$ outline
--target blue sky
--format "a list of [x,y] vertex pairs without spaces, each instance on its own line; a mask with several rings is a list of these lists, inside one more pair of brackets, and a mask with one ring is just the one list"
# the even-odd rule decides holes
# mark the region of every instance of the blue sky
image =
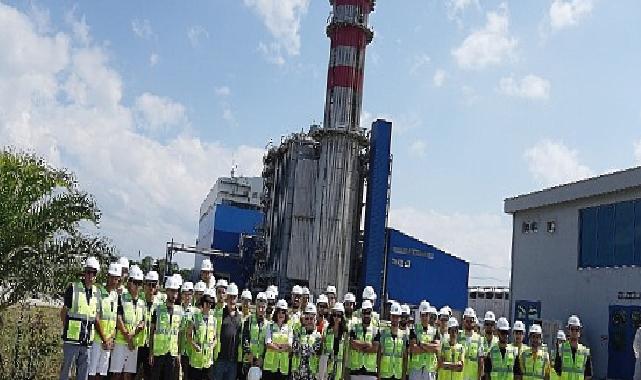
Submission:
[[[245,175],[259,174],[264,145],[322,120],[329,42],[323,31],[330,9],[328,0],[218,0],[181,3],[166,1],[124,3],[52,1],[0,1],[0,143],[43,154],[52,163],[74,170],[84,188],[94,193],[104,215],[100,228],[126,255],[163,254],[165,240],[194,241],[197,232],[198,206],[217,177],[226,174],[234,161]],[[472,265],[471,283],[508,283],[511,218],[502,213],[503,198],[641,163],[641,38],[638,23],[641,5],[634,1],[572,0],[528,1],[421,0],[379,1],[370,20],[376,35],[367,52],[363,109],[363,126],[380,116],[394,121],[393,151],[394,161],[390,224],[478,265]]]

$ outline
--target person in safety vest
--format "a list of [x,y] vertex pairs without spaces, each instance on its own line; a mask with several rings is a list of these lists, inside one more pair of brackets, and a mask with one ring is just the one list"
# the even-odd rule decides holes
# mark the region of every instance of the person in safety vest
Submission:
[[549,380],[550,376],[550,361],[548,353],[542,350],[542,330],[541,326],[537,324],[533,324],[529,330],[529,347],[524,345],[524,348],[520,355],[520,365],[523,376],[523,380]]
[[221,321],[221,325],[218,329],[218,355],[214,362],[213,369],[213,378],[219,380],[235,380],[237,377],[239,345],[241,347],[241,336],[242,320],[240,311],[237,310],[236,302],[238,298],[239,292],[237,285],[232,282],[226,287],[226,305],[223,310]]
[[274,309],[276,304],[276,294],[272,291],[268,289],[265,292],[267,300],[266,311],[266,315],[267,319],[271,321],[274,313]]
[[359,322],[359,320],[356,316],[354,312],[355,305],[356,301],[356,298],[354,294],[350,292],[345,294],[343,300],[343,304],[345,311],[344,317],[347,324],[348,332],[353,325]]
[[[377,296],[372,286],[366,285],[362,293],[362,301],[369,300],[372,305],[372,309],[376,303]],[[376,311],[372,310],[371,315],[371,322],[374,326],[378,327],[380,322],[380,316]],[[360,314],[361,310],[357,310],[355,313],[358,318],[362,316]]]
[[482,347],[482,351],[483,357],[490,350],[492,346],[496,345],[499,339],[494,335],[495,333],[496,319],[495,314],[491,311],[486,311],[483,322],[483,332]]
[[437,368],[437,356],[440,350],[440,337],[435,327],[430,325],[429,320],[430,303],[423,299],[419,305],[420,322],[416,323],[409,333],[409,351],[410,355],[409,362],[409,380],[435,380]]
[[121,295],[122,293],[127,291],[127,286],[129,274],[129,269],[130,265],[129,260],[125,257],[123,256],[119,258],[118,263],[121,267],[121,277],[120,284],[118,290],[118,294]]
[[318,332],[322,334],[327,326],[327,317],[329,314],[329,300],[325,294],[320,294],[317,300],[316,305],[317,311],[316,324],[316,328]]
[[400,304],[394,302],[390,308],[390,327],[386,329],[381,330],[378,357],[378,375],[381,380],[395,379],[399,380],[405,378],[407,365],[407,358],[408,336],[403,333],[400,328],[400,321],[402,313]]
[[265,336],[265,343],[266,349],[263,364],[263,380],[286,380],[290,372],[290,354],[293,341],[293,334],[290,326],[288,323],[288,308],[287,303],[284,299],[280,299],[276,304],[271,322],[267,329]]
[[211,260],[206,258],[201,262],[200,271],[200,280],[205,284],[207,288],[214,289],[216,284],[216,280],[213,274],[214,269]]
[[590,380],[592,376],[592,367],[590,349],[578,342],[580,341],[582,325],[578,316],[573,315],[568,318],[567,328],[569,337],[567,341],[563,343],[557,351],[554,366],[554,370],[559,377],[563,380]]
[[142,270],[136,265],[131,265],[129,272],[127,291],[122,293],[119,299],[117,313],[117,330],[114,349],[111,358],[109,369],[112,379],[117,380],[123,379],[127,380],[131,380],[137,372],[137,360],[138,348],[144,344],[145,315],[146,305],[142,291],[144,276]]
[[216,332],[216,319],[213,313],[212,308],[216,301],[215,289],[211,288],[207,288],[204,292],[198,303],[199,309],[194,311],[191,319],[188,323],[186,335],[187,339],[187,343],[190,347],[189,351],[189,380],[210,380],[210,374],[213,363],[213,354],[217,339]]
[[183,312],[177,300],[178,292],[180,288],[179,282],[176,277],[171,276],[166,278],[165,285],[166,303],[157,306],[152,315],[152,321],[150,327],[150,350],[151,354],[149,359],[152,369],[151,380],[176,380],[179,378],[180,366],[179,334],[182,321]]
[[180,329],[180,336],[179,334],[180,344],[181,365],[182,373],[182,380],[189,380],[189,350],[192,348],[187,343],[187,328],[192,319],[193,313],[197,311],[197,307],[193,305],[193,299],[194,287],[192,282],[187,281],[182,284],[180,292],[181,306],[183,311],[182,322]]
[[[450,316],[446,308],[442,307],[438,312],[438,320],[437,322],[439,335],[442,337],[447,337],[448,333],[448,329],[447,326],[449,319]],[[440,342],[442,343],[447,339],[444,339]]]
[[555,369],[554,371],[556,360],[556,353],[560,351],[561,347],[566,340],[566,336],[564,330],[558,330],[557,333],[554,345],[552,347],[549,353],[550,354],[551,366],[552,370],[550,372],[550,378],[553,380],[559,380],[562,378],[557,375]]
[[290,319],[295,315],[298,319],[304,310],[305,309],[301,309],[302,287],[299,285],[294,285],[291,290]]
[[315,319],[317,311],[313,304],[308,304],[303,314],[302,323],[302,327],[298,332],[294,333],[292,345],[291,376],[292,380],[311,380],[316,378],[319,370],[319,356],[322,349],[321,334],[315,328]]
[[335,286],[333,285],[328,285],[326,289],[325,294],[328,300],[328,306],[329,310],[331,310],[336,302],[337,302],[337,291]]
[[306,307],[309,302],[310,298],[310,291],[308,287],[302,287],[301,296],[301,298],[299,310],[305,310]]
[[524,344],[525,332],[525,324],[521,321],[516,320],[513,326],[513,346],[517,349],[517,353],[520,355],[523,350],[528,346]]
[[466,308],[463,315],[463,331],[459,333],[458,340],[463,346],[465,349],[465,353],[463,371],[463,380],[477,380],[480,378],[479,363],[480,358],[482,355],[482,338],[475,330],[476,324],[476,312],[471,308]]
[[346,319],[346,310],[343,303],[337,302],[332,309],[332,313],[328,322],[328,326],[323,337],[323,354],[327,357],[327,361],[325,373],[328,380],[342,380],[346,367],[346,345],[349,339],[349,332],[348,323]]
[[[199,305],[200,303],[200,299],[208,288],[205,282],[201,281],[198,281],[194,286],[193,304],[195,305]],[[213,293],[215,297],[215,290]]]
[[101,266],[95,257],[88,257],[83,265],[83,280],[71,283],[67,288],[64,294],[64,304],[60,312],[60,318],[63,324],[63,360],[59,379],[64,380],[69,379],[70,370],[73,362],[76,369],[76,380],[88,380],[88,370],[90,359],[90,347],[94,340],[94,332],[95,324],[100,324],[100,318],[97,312],[100,299],[100,293],[94,283]]
[[250,366],[261,367],[265,350],[265,338],[267,329],[269,326],[269,322],[266,317],[266,310],[267,298],[265,292],[259,292],[256,297],[256,309],[255,314],[251,315],[244,321],[243,330],[242,346],[245,354],[245,362]]
[[354,325],[350,333],[350,342],[349,365],[351,380],[376,380],[378,369],[377,356],[380,339],[379,328],[372,323],[373,305],[369,300],[365,300],[362,304],[360,312],[360,322]]
[[159,276],[157,272],[152,270],[145,275],[144,282],[144,293],[146,306],[145,315],[144,345],[138,348],[138,365],[137,363],[138,373],[146,380],[151,378],[151,367],[149,363],[149,358],[150,354],[149,343],[150,336],[149,331],[151,323],[151,319],[153,312],[157,306],[165,303],[165,295],[158,291]]
[[[223,311],[225,307],[226,297],[226,291],[229,284],[226,279],[219,279],[216,284],[216,295],[217,301],[214,308],[214,314],[217,320],[217,337],[220,338],[222,323]],[[214,352],[214,363],[215,363],[219,353],[220,349],[220,339],[217,340],[217,345]]]
[[495,325],[498,331],[498,343],[492,346],[486,355],[483,361],[484,371],[484,375],[491,380],[505,380],[520,379],[522,375],[517,349],[508,343],[510,332],[510,328],[509,323],[506,318],[500,317]]
[[439,355],[438,372],[438,380],[462,380],[464,375],[464,369],[465,347],[458,340],[459,329],[459,324],[456,318],[450,317],[447,324],[448,334],[443,340],[441,347],[441,351]]
[[250,318],[252,314],[251,309],[250,309],[253,296],[250,290],[244,289],[241,293],[241,308],[240,312],[241,322],[241,329],[240,344],[238,344],[237,352],[237,376],[238,380],[245,380],[249,366],[245,359],[245,355],[243,349],[243,338],[244,332],[243,330],[246,320]]
[[401,306],[401,315],[399,325],[399,329],[401,333],[406,335],[409,336],[410,329],[412,324],[411,323],[410,317],[411,311],[409,305],[405,304],[404,304],[402,305]]
[[121,266],[117,263],[113,263],[109,265],[107,282],[105,286],[99,287],[100,297],[100,301],[97,306],[97,315],[101,323],[95,324],[96,332],[90,354],[90,361],[88,373],[89,380],[99,380],[101,376],[107,376],[110,358],[113,347],[116,334],[116,325],[118,301],[118,294],[116,290],[119,284],[121,273]]

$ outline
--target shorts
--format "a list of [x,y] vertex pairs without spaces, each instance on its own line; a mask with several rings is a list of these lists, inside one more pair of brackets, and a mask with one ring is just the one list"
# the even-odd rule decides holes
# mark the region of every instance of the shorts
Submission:
[[137,373],[137,357],[138,349],[129,350],[127,344],[115,343],[113,351],[111,355],[111,363],[109,368],[109,372],[116,373]]
[[107,376],[109,367],[109,361],[111,353],[111,350],[104,350],[102,347],[102,342],[95,341],[90,349],[89,361],[90,359],[88,372],[89,376],[101,375],[102,376]]

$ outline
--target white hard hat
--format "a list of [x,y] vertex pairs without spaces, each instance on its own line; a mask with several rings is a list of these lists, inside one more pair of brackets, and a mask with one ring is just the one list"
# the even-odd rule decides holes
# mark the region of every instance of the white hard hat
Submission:
[[579,317],[575,315],[571,315],[568,320],[567,325],[567,327],[581,327],[581,323]]
[[212,298],[213,302],[216,302],[217,300],[215,289],[211,288],[206,288],[203,293],[203,296],[207,296],[211,298]]
[[496,318],[494,313],[491,311],[487,311],[485,314],[484,318],[484,322],[496,322]]
[[223,279],[219,279],[216,284],[216,288],[221,287],[227,288],[228,287],[228,283],[227,280]]
[[242,291],[241,295],[241,299],[243,300],[247,300],[251,301],[253,297],[252,296],[252,292],[247,289],[246,289]]
[[336,287],[332,285],[328,285],[326,289],[326,294],[336,294]]
[[466,317],[472,318],[476,318],[476,314],[474,309],[469,307],[465,309],[464,312],[463,316]]
[[402,313],[401,306],[397,303],[395,302],[391,304],[390,311],[390,315],[395,316],[400,316]]
[[459,326],[458,320],[454,317],[450,317],[448,320],[447,324],[447,328],[458,328]]
[[435,306],[430,305],[428,311],[429,314],[437,315],[438,314],[437,310]]
[[448,316],[452,316],[452,309],[447,305],[446,305],[441,309],[445,310],[448,315]]
[[502,331],[509,331],[510,329],[509,323],[507,319],[503,317],[502,317],[498,319],[497,324],[497,330]]
[[129,270],[129,278],[135,281],[143,281],[144,279],[144,275],[142,270],[136,265],[132,265]]
[[291,292],[294,295],[300,295],[302,294],[302,290],[301,286],[297,285],[294,285]]
[[268,290],[265,292],[267,300],[276,300],[276,294],[271,291],[272,290]]
[[276,285],[269,285],[267,289],[271,291],[272,291],[277,297],[279,293],[278,288]]
[[409,315],[411,311],[410,312],[410,308],[407,304],[403,304],[402,306],[401,304],[401,313],[404,315]]
[[122,273],[122,267],[117,263],[111,263],[109,266],[108,271],[108,275],[111,276],[117,277],[121,277]]
[[320,294],[318,297],[316,304],[323,303],[327,304],[329,302],[327,296],[324,294]]
[[213,271],[213,266],[210,259],[204,259],[201,263],[200,271]]
[[356,298],[354,294],[350,292],[349,292],[345,294],[344,299],[344,303],[349,302],[355,303],[356,302]]
[[194,286],[192,282],[187,281],[182,284],[181,291],[185,292],[188,291],[194,291]]
[[228,285],[226,290],[226,294],[233,296],[238,296],[239,290],[238,292],[238,288],[236,284],[232,282]]
[[128,270],[129,268],[129,260],[125,257],[123,256],[119,258],[118,263],[119,264],[121,265],[122,269],[124,269]]
[[343,313],[345,313],[345,309],[343,303],[339,302],[336,302],[332,308],[332,311],[337,311]]
[[308,287],[302,287],[302,295],[306,295],[308,296],[310,295],[310,291]]
[[276,304],[275,307],[277,309],[286,310],[288,309],[288,305],[286,300],[282,299],[279,299]]
[[308,303],[305,308],[304,311],[304,313],[309,314],[316,314],[317,312],[316,306],[312,303]]
[[183,281],[182,274],[176,273],[171,277],[175,278],[180,288],[181,285],[182,287]]
[[419,307],[419,312],[420,314],[424,314],[429,313],[430,305],[427,301],[424,300],[420,302]]
[[556,338],[557,340],[561,340],[565,341],[566,340],[566,336],[564,331],[562,330],[558,330]]
[[197,292],[202,292],[204,293],[207,289],[207,285],[202,281],[198,281],[194,286],[194,291]]
[[171,276],[168,276],[165,281],[165,289],[172,290],[178,290],[180,287],[180,285],[175,277]]
[[520,331],[524,332],[526,331],[525,326],[525,324],[521,321],[517,320],[516,322],[515,320],[513,327],[513,331]]
[[155,282],[159,281],[159,276],[157,272],[153,270],[152,270],[148,272],[145,277],[145,281],[150,281],[148,282],[157,281]]
[[84,264],[84,268],[88,268],[93,269],[97,272],[101,271],[100,270],[100,265],[98,261],[95,257],[91,256],[86,259]]
[[371,301],[366,299],[362,303],[361,309],[364,310],[371,310],[373,309],[373,305],[372,305]]
[[267,300],[267,296],[265,292],[259,292],[256,297],[256,301],[259,302],[259,301],[266,302]]
[[[529,334],[542,334],[542,330],[541,326],[537,324],[533,324],[530,328],[529,330]],[[518,320],[517,322],[519,322]],[[516,325],[516,322],[515,323]]]
[[368,285],[368,286],[365,287],[362,294],[362,297],[365,301],[365,299],[370,300],[376,300],[377,296],[373,288],[373,287]]
[[443,307],[443,308],[440,309],[438,313],[439,318],[445,316],[447,316],[449,319],[449,314],[447,309]]

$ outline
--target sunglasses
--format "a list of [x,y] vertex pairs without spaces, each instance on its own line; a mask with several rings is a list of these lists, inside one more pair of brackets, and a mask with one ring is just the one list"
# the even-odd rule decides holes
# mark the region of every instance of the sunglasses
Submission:
[[158,284],[154,282],[149,282],[145,284],[150,287],[154,287],[154,288],[158,286]]
[[579,327],[572,327],[571,326],[570,331],[575,332],[580,332],[581,330],[581,328]]

